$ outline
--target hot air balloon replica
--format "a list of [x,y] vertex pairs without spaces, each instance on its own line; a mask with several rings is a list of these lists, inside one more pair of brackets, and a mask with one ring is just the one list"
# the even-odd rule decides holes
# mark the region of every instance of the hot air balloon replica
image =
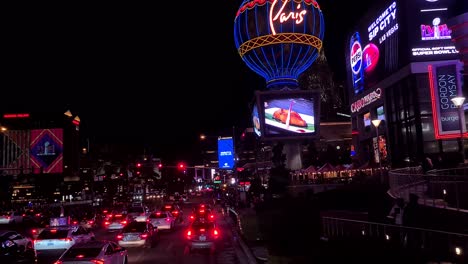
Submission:
[[324,35],[324,19],[319,4],[314,0],[243,0],[235,16],[234,25],[234,39],[239,55],[249,68],[266,80],[266,93],[270,93],[267,100],[260,99],[257,92],[257,105],[260,112],[258,116],[254,117],[258,126],[262,128],[261,139],[271,139],[285,142],[283,151],[286,155],[286,167],[292,170],[302,169],[301,148],[298,139],[318,137],[319,100],[304,97],[298,93],[303,92],[299,88],[298,79],[301,73],[310,67],[317,58],[322,47],[322,42]]
[[236,14],[234,22],[234,35],[235,45],[241,58],[249,68],[264,78],[268,89],[280,89],[285,86],[291,89],[298,89],[298,76],[313,64],[322,46],[322,42],[324,35],[324,19],[319,4],[314,0],[244,0]]

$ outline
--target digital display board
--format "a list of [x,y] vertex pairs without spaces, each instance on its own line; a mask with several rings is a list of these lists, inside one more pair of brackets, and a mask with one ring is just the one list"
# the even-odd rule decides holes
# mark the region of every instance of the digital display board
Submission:
[[406,15],[412,19],[408,19],[407,30],[408,38],[410,43],[407,55],[413,61],[451,60],[456,59],[458,53],[452,40],[451,31],[447,24],[447,20],[451,18],[456,11],[455,8],[456,0],[419,1],[406,1]]
[[377,113],[377,119],[381,120],[385,120],[384,106],[381,106],[377,107],[376,111]]
[[267,91],[265,92],[257,91],[257,99],[259,103],[259,110],[262,132],[262,139],[274,139],[279,138],[288,139],[292,139],[304,137],[315,137],[319,135],[318,131],[319,125],[319,96],[318,92],[307,90],[281,90],[279,91]]
[[220,169],[233,169],[235,164],[234,155],[234,145],[233,138],[231,137],[222,137],[218,139],[218,165]]
[[464,114],[460,114],[459,109],[453,103],[451,99],[455,97],[462,96],[461,79],[460,75],[461,69],[461,63],[455,61],[450,63],[441,63],[429,65],[428,69],[431,94],[435,136],[438,139],[459,137],[461,128],[463,133],[467,134],[463,125],[460,129],[460,124],[465,124]]
[[365,127],[370,126],[371,124],[371,116],[370,112],[368,112],[364,114],[363,117],[363,122]]
[[356,26],[348,40],[347,61],[348,75],[349,77],[353,95],[357,95],[361,93],[366,89],[373,86],[385,76],[394,71],[399,67],[399,34],[401,26],[399,22],[401,14],[400,8],[396,1],[383,1],[384,4],[380,5],[372,11]]
[[63,129],[56,128],[54,129],[35,129],[31,130],[30,135],[31,140],[30,143],[30,157],[31,165],[36,169],[42,169],[43,173],[63,173]]
[[261,137],[261,124],[258,112],[258,108],[257,105],[255,105],[253,106],[252,115],[252,119],[253,129],[256,135],[260,137]]

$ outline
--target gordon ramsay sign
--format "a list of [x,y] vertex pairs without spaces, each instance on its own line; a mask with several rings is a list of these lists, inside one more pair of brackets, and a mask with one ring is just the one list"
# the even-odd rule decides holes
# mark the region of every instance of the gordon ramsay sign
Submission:
[[[453,103],[451,99],[462,95],[460,74],[461,68],[460,63],[456,62],[429,65],[428,68],[432,103],[435,137],[438,139],[460,137],[460,129],[462,128],[465,133],[465,128],[459,126],[465,123],[464,116],[459,114],[459,109]],[[460,117],[463,120],[459,120]]]

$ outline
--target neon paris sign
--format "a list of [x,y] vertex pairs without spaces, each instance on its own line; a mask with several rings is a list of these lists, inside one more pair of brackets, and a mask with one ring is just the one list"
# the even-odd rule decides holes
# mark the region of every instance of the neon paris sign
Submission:
[[351,112],[354,113],[359,111],[364,107],[380,99],[382,92],[381,88],[380,88],[375,89],[375,90],[351,104]]
[[[269,13],[269,22],[271,31],[273,35],[276,35],[275,22],[279,20],[280,25],[281,24],[288,21],[294,21],[296,25],[303,23],[307,10],[303,9],[301,11],[302,3],[298,3],[296,6],[296,12],[290,11],[289,13],[284,11],[286,5],[292,0],[285,0],[275,14],[275,10],[277,5],[280,0],[274,0],[270,8]],[[314,6],[318,6],[314,0]]]

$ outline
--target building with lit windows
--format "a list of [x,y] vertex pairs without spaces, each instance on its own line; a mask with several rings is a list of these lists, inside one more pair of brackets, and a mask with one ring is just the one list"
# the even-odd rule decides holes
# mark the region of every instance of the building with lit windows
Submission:
[[468,137],[466,130],[466,111],[459,111],[451,99],[455,97],[468,94],[461,78],[462,63],[459,59],[459,54],[453,42],[452,31],[447,24],[449,19],[463,11],[458,1],[381,1],[370,9],[349,34],[346,44],[346,61],[352,125],[352,141],[355,158],[361,163],[368,163],[372,165],[382,164],[397,167],[420,163],[427,156],[434,159],[443,155],[448,161],[461,162],[461,153],[467,149],[462,144],[461,135]]

